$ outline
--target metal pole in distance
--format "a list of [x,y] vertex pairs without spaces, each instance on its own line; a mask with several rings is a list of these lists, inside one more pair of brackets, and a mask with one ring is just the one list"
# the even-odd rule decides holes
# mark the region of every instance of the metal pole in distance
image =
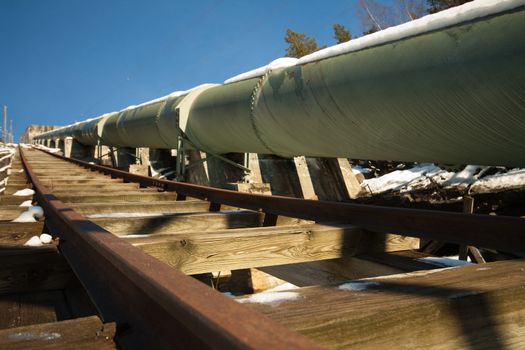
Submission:
[[3,134],[3,139],[4,143],[7,143],[7,107],[8,106],[4,105],[4,117]]

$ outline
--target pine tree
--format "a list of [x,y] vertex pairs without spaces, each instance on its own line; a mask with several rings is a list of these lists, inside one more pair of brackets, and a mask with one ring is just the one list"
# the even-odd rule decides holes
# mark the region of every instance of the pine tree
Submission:
[[374,33],[380,30],[377,26],[373,25],[368,29],[369,30],[363,32],[363,35],[366,35]]
[[319,49],[317,45],[316,40],[307,36],[303,33],[296,32],[288,28],[285,39],[285,42],[289,44],[288,48],[286,48],[286,56],[291,57],[299,58],[314,52]]
[[334,37],[336,40],[338,45],[339,44],[345,42],[350,41],[352,37],[350,31],[346,29],[343,25],[339,24],[334,24],[333,28],[334,30]]

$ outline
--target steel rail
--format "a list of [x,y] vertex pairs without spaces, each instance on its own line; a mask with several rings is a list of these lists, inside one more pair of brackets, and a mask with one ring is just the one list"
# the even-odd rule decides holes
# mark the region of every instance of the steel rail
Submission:
[[32,182],[38,203],[44,209],[47,229],[53,234],[60,237],[59,248],[86,289],[96,305],[104,322],[117,321],[117,333],[116,340],[121,347],[135,349],[151,348],[155,349],[198,348],[243,349],[247,348],[262,349],[282,348],[297,349],[315,349],[319,347],[311,341],[249,308],[239,304],[194,279],[179,272],[105,230],[69,208],[41,183],[20,147],[20,157],[28,178]]
[[525,218],[487,215],[389,207],[340,202],[310,200],[279,196],[258,195],[154,178],[131,173],[106,166],[98,165],[48,152],[45,152],[56,157],[92,170],[101,172],[124,181],[138,183],[142,186],[156,187],[162,190],[176,192],[181,198],[190,197],[206,200],[212,203],[229,205],[252,210],[262,211],[269,214],[286,216],[326,223],[349,223],[376,232],[393,233],[422,238],[494,249],[507,252],[525,253]]

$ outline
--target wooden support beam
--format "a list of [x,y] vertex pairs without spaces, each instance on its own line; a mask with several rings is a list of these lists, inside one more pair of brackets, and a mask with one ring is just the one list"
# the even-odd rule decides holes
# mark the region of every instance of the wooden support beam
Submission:
[[54,322],[58,319],[70,318],[70,316],[67,304],[61,291],[59,290],[53,290],[49,291],[33,292],[4,295],[0,295],[0,307],[2,311],[0,314],[0,328],[8,328],[32,325],[41,323]]
[[180,234],[172,236],[161,235],[142,238],[130,238],[130,242],[152,255],[187,274],[194,274],[215,271],[221,271],[283,264],[328,259],[354,255],[357,251],[362,231],[354,226],[346,225],[337,227],[317,225],[264,227],[252,229],[228,230],[205,233]]
[[[186,213],[207,212],[210,208],[210,203],[202,200],[192,200],[191,199],[184,201],[168,201],[160,202],[126,203],[81,203],[71,204],[70,207],[81,215],[104,214],[117,212],[140,213]],[[232,210],[232,207],[223,205],[220,209],[223,210]]]
[[59,179],[52,177],[54,178],[49,178],[41,181],[46,187],[52,184],[59,184],[63,185],[72,184],[82,184],[87,186],[101,184],[119,184],[124,183],[119,179],[112,179],[108,177],[101,178],[87,179],[73,179],[69,178],[65,179],[63,178]]
[[[264,213],[243,210],[241,211],[215,212],[191,214],[174,214],[149,217],[111,218],[94,218],[90,220],[109,231],[117,235],[139,235],[161,233],[204,232],[221,229],[229,229],[261,226],[264,219]],[[281,224],[287,224],[300,223],[301,221],[297,219],[290,218],[286,221],[281,221]]]
[[[33,195],[25,196],[17,196],[9,195],[5,194],[7,195],[0,195],[0,205],[18,205],[27,200],[33,199]],[[29,189],[29,186],[25,187]]]
[[53,194],[59,197],[63,195],[68,195],[73,194],[77,196],[91,195],[96,194],[98,195],[111,194],[117,197],[123,195],[129,195],[156,194],[160,192],[155,188],[118,188],[119,186],[113,191],[107,189],[101,188],[89,187],[83,186],[80,190],[76,191],[69,190],[65,187],[53,190]]
[[0,222],[0,244],[14,244],[25,243],[24,239],[29,238],[34,235],[40,235],[43,231],[44,224],[41,220],[40,222],[30,223],[20,223],[4,222]]
[[177,194],[173,192],[150,192],[136,193],[138,192],[129,193],[123,192],[125,193],[84,194],[83,195],[77,194],[63,194],[59,196],[57,195],[61,201],[67,204],[74,203],[96,203],[135,202],[147,202],[168,201],[170,200],[175,201],[177,198]]
[[[48,188],[58,195],[58,194],[63,193],[73,193],[78,194],[87,193],[112,192],[110,193],[118,192],[133,191],[144,192],[144,189],[139,189],[138,184],[122,183],[104,182],[96,184],[64,184],[57,182],[50,182],[45,186]],[[150,192],[152,190],[147,190]]]
[[[463,212],[465,213],[472,214],[474,210],[474,200],[473,198],[469,196],[465,196],[463,200]],[[468,256],[469,246],[467,245],[460,245],[459,248],[459,259],[462,260],[466,261]]]
[[295,300],[276,302],[268,304],[245,303],[273,319],[329,348],[385,349],[399,347],[401,343],[405,348],[438,349],[465,348],[474,349],[522,349],[525,345],[525,260],[511,260],[478,265],[425,271],[357,281],[343,289],[338,286],[314,287],[293,290]]
[[[416,258],[427,256],[426,254],[418,253],[412,250],[406,251],[391,251],[391,249],[399,249],[399,245],[383,247],[387,252],[377,252],[371,251],[367,254],[363,254],[352,257],[345,257],[341,258],[275,266],[262,267],[260,270],[285,281],[301,287],[338,283],[350,280],[355,279],[383,276],[419,270],[434,269],[438,268],[437,266],[417,261]],[[377,245],[374,249],[378,249]]]
[[0,220],[5,221],[10,221],[14,219],[20,215],[20,213],[26,210],[28,208],[20,207],[18,206],[20,205],[0,205]]

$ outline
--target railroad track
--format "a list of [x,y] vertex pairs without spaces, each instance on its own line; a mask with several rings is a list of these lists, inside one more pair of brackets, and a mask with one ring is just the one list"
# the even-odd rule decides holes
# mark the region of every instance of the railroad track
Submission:
[[[339,347],[378,348],[405,344],[422,347],[520,348],[525,340],[525,263],[520,259],[436,270],[416,249],[416,241],[407,236],[473,245],[509,252],[525,253],[525,219],[379,207],[248,194],[150,178],[54,155],[33,149],[22,149],[13,164],[5,196],[0,199],[2,209],[0,226],[3,267],[2,303],[9,312],[3,314],[0,335],[0,347],[52,346],[65,348],[82,344],[86,347],[157,348],[189,347],[208,348],[298,348]],[[246,272],[262,271],[292,283],[300,288],[236,296],[235,278]],[[44,210],[46,219],[33,223],[11,223],[23,210],[17,206],[24,200],[35,200]],[[22,246],[30,237],[45,231],[58,238],[52,244],[34,248]],[[27,197],[13,196],[17,191],[28,187],[28,180],[36,194]],[[228,297],[221,293],[219,283],[230,288]],[[230,277],[218,277],[218,271],[232,271]]]

